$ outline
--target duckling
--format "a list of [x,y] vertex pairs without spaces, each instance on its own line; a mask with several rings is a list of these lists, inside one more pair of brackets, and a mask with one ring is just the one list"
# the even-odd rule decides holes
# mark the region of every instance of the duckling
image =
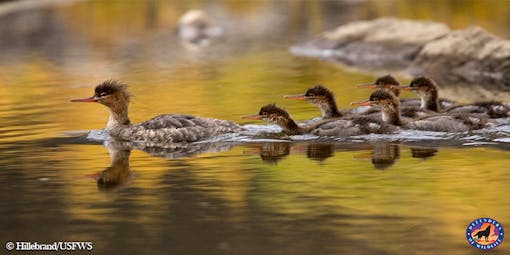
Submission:
[[[443,110],[443,112],[450,113],[479,114],[493,119],[510,117],[510,104],[494,101],[489,101],[487,102],[479,102],[471,104],[458,105],[449,107]],[[400,88],[407,90],[412,90],[420,96],[421,102],[421,107],[430,110],[437,112],[441,111],[438,101],[438,85],[430,78],[421,76],[423,77],[418,77],[412,80],[410,84]]]
[[393,132],[393,129],[389,126],[380,121],[375,120],[362,116],[352,116],[339,119],[333,119],[325,120],[305,126],[301,126],[297,124],[287,111],[273,104],[268,104],[260,109],[259,114],[243,116],[242,118],[249,119],[262,120],[269,123],[279,125],[287,135],[297,135],[310,134],[318,136],[324,136],[345,137],[373,133],[388,133]]
[[374,106],[380,109],[382,114],[382,118],[385,123],[408,129],[447,132],[463,132],[482,128],[487,126],[488,124],[485,118],[479,116],[464,114],[448,114],[427,116],[416,120],[405,118],[401,118],[400,111],[400,101],[392,93],[382,90],[375,90],[370,96],[369,100],[360,102],[352,103],[356,105],[369,105]]
[[[402,116],[413,118],[423,117],[431,114],[438,111],[433,110],[433,107],[428,108],[422,106],[423,101],[418,99],[412,98],[400,98],[401,110]],[[356,87],[363,88],[375,88],[384,90],[392,93],[398,98],[400,94],[400,89],[402,88],[407,89],[407,86],[400,86],[400,84],[393,76],[389,75],[382,76],[376,79],[375,83],[371,84],[361,84]],[[454,102],[444,99],[440,99],[436,96],[437,103],[443,107],[450,107],[456,105]]]

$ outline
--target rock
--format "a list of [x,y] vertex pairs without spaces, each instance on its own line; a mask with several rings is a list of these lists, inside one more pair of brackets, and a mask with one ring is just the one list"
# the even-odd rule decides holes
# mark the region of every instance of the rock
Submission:
[[298,46],[291,47],[291,52],[300,55],[323,58],[362,68],[395,71],[405,70],[414,76],[423,75],[429,76],[437,81],[443,87],[457,85],[471,84],[470,88],[475,88],[498,93],[503,92],[510,94],[510,53],[510,41],[501,39],[487,32],[479,27],[472,27],[462,30],[451,31],[446,25],[439,23],[404,20],[392,18],[383,18],[374,20],[353,22],[343,25],[332,31],[326,32],[317,38]]
[[291,50],[294,54],[309,56],[326,58],[341,62],[349,65],[372,68],[384,67],[386,69],[395,69],[407,67],[426,43],[447,35],[450,31],[448,27],[440,23],[403,20],[392,18],[382,18],[371,21],[362,21],[352,22],[342,26],[330,32],[326,32],[318,38],[299,46],[292,47]]
[[487,32],[479,27],[470,27],[463,30],[455,31],[442,38],[433,41],[425,45],[407,70],[414,75],[426,75],[433,78],[442,84],[481,84],[488,85],[494,89],[510,91],[510,41],[503,40]]

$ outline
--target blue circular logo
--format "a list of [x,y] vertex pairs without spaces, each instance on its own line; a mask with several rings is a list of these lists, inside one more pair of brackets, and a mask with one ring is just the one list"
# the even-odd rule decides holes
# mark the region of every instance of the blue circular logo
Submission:
[[503,226],[497,221],[493,219],[489,218],[480,218],[473,221],[467,226],[466,235],[467,240],[472,246],[482,250],[489,250],[494,248],[498,246],[502,242],[504,237],[504,233]]

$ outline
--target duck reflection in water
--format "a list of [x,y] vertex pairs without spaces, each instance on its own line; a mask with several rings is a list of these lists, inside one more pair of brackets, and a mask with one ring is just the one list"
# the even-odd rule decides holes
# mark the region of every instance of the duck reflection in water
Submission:
[[[286,157],[291,154],[305,154],[309,159],[321,162],[322,163],[328,158],[333,157],[336,147],[334,143],[319,143],[315,142],[309,143],[297,142],[299,143],[275,142],[268,142],[266,143],[256,144],[255,149],[246,150],[245,153],[250,154],[258,153],[263,161],[275,165]],[[346,147],[341,147],[341,150],[360,150],[359,146],[348,146]]]
[[415,158],[420,158],[424,160],[435,156],[438,151],[439,150],[435,148],[417,147],[411,147],[410,149],[412,157]]
[[306,149],[306,154],[308,158],[312,160],[316,160],[320,162],[324,162],[327,158],[334,156],[335,147],[334,144],[328,143],[309,143]]
[[371,144],[371,152],[356,156],[354,158],[363,159],[370,159],[373,165],[376,169],[383,170],[387,169],[395,164],[400,157],[400,145],[398,144],[387,142],[382,142],[380,143],[375,143]]
[[111,159],[111,165],[97,175],[97,185],[100,191],[112,191],[124,187],[129,184],[132,180],[134,176],[133,172],[130,170],[129,161],[131,150],[129,147],[124,146],[120,143],[114,142],[110,142],[107,146]]
[[135,174],[131,171],[129,161],[131,150],[136,149],[141,150],[153,156],[161,157],[171,159],[194,156],[204,153],[210,153],[226,151],[231,149],[234,145],[233,143],[204,143],[182,144],[172,144],[167,147],[150,147],[151,144],[143,143],[134,143],[125,141],[121,141],[112,139],[105,143],[111,158],[111,164],[104,170],[95,176],[99,190],[106,191],[114,191],[126,186],[129,185],[134,178]]
[[277,165],[277,163],[286,158],[290,153],[290,147],[291,149],[290,143],[286,142],[265,142],[267,143],[256,144],[254,148],[249,150],[245,150],[245,154],[258,154],[263,162],[268,163],[272,165]]

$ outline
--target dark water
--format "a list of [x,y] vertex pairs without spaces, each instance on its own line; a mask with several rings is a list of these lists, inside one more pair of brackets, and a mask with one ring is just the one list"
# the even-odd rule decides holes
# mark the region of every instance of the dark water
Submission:
[[[298,93],[317,83],[323,83],[336,92],[340,107],[349,107],[349,102],[366,99],[368,91],[353,89],[353,85],[373,80],[378,74],[365,73],[314,60],[295,57],[288,53],[288,46],[348,21],[389,15],[442,21],[457,29],[476,23],[504,38],[509,36],[510,3],[503,1],[385,1],[312,2],[220,1],[85,1],[6,13],[0,15],[0,93],[0,242],[15,241],[92,241],[94,246],[92,254],[428,254],[481,254],[465,240],[465,228],[474,218],[491,217],[510,227],[510,205],[506,196],[509,191],[509,146],[505,143],[473,146],[433,141],[417,143],[363,142],[352,143],[310,142],[262,142],[210,145],[206,148],[184,148],[179,151],[129,151],[117,143],[102,144],[68,136],[70,131],[100,129],[106,124],[107,111],[103,106],[67,103],[70,98],[90,96],[95,85],[108,78],[120,79],[128,83],[134,96],[130,110],[131,120],[139,122],[161,113],[182,113],[226,119],[246,124],[239,116],[257,111],[261,105],[274,102],[287,107],[296,119],[307,119],[317,116],[318,110],[309,104],[285,101],[281,95]],[[190,8],[205,8],[225,29],[227,38],[205,50],[187,50],[175,37],[174,28],[179,16]],[[492,254],[509,254],[508,244],[504,242]]]

